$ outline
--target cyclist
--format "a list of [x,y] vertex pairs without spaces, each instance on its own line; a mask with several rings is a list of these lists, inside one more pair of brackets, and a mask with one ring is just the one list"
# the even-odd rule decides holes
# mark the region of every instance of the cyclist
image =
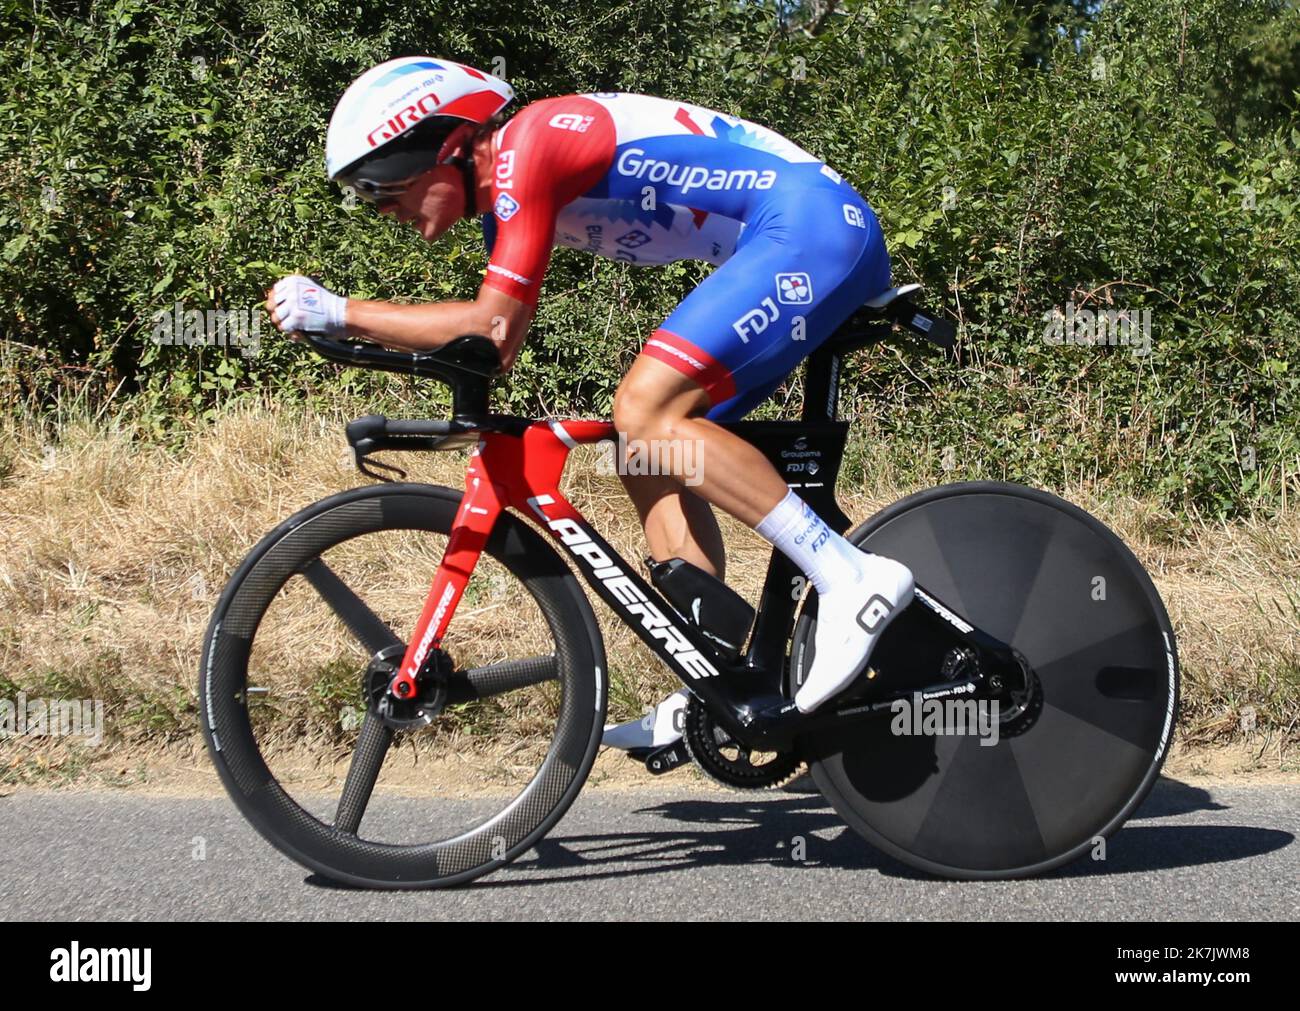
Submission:
[[[696,445],[704,463],[690,488],[683,474],[621,474],[656,560],[678,556],[723,579],[725,558],[712,504],[735,516],[781,550],[803,571],[820,595],[813,664],[794,701],[808,713],[854,681],[882,628],[912,599],[913,580],[905,565],[852,547],[801,500],[757,449],[715,423],[742,418],[760,402],[857,307],[889,286],[889,260],[878,223],[868,204],[832,168],[768,128],[690,104],[628,93],[598,93],[542,99],[505,118],[514,91],[497,78],[449,60],[409,56],[375,66],[346,89],[330,120],[325,151],[328,175],[432,242],[463,217],[481,217],[490,256],[486,275],[475,300],[414,305],[348,299],[299,274],[281,279],[268,294],[267,307],[280,330],[348,334],[407,351],[434,348],[465,334],[483,334],[496,342],[504,370],[512,367],[531,321],[554,244],[641,265],[696,258],[718,266],[648,339],[616,391],[612,414],[617,431],[644,446]],[[685,697],[677,692],[660,709],[654,745],[681,735],[664,719]],[[638,731],[605,738],[627,748]]]

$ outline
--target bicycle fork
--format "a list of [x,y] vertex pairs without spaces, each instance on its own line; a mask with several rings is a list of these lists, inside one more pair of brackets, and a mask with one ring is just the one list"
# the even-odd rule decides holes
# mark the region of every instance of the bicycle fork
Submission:
[[485,431],[472,451],[465,475],[464,497],[453,523],[448,543],[401,663],[389,686],[396,698],[408,699],[416,694],[416,679],[441,643],[480,556],[502,510],[510,506],[540,522],[553,538],[568,546],[577,543],[582,517],[557,488],[569,451],[578,445],[613,438],[612,422],[570,421],[567,429],[558,422],[536,422],[519,435]]
[[402,661],[389,686],[391,695],[402,700],[416,697],[418,676],[439,646],[502,508],[497,490],[491,482],[475,478],[467,481],[466,494],[455,518],[449,540],[421,614]]
[[402,700],[417,696],[417,680],[432,670],[433,652],[441,643],[500,511],[510,506],[538,523],[569,555],[593,589],[682,681],[715,709],[720,723],[738,737],[745,733],[726,683],[728,674],[753,673],[740,662],[731,665],[713,649],[699,630],[679,620],[670,605],[593,529],[557,487],[569,452],[578,446],[617,438],[612,422],[590,420],[538,421],[519,433],[484,432],[471,454],[465,477],[465,495],[454,522],[449,541],[400,667],[390,682],[389,693]]

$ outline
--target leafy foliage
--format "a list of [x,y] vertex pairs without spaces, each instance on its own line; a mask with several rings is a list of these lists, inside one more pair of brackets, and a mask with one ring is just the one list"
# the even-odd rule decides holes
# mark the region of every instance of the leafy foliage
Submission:
[[[322,176],[324,130],[335,99],[361,69],[388,57],[429,50],[504,73],[525,100],[582,90],[633,89],[693,101],[770,125],[842,171],[878,210],[893,256],[896,283],[917,281],[961,323],[963,365],[886,351],[850,369],[848,396],[919,478],[989,475],[1051,485],[1083,476],[1125,491],[1156,492],[1173,508],[1223,515],[1280,502],[1300,481],[1300,248],[1295,4],[1210,0],[1085,3],[692,3],[685,0],[594,0],[580,9],[543,0],[431,0],[417,5],[371,0],[181,0],[7,3],[0,33],[0,393],[11,406],[52,403],[63,389],[135,392],[131,407],[164,432],[171,418],[253,390],[309,400],[349,390],[412,413],[442,408],[442,391],[317,362],[264,327],[259,354],[154,343],[154,315],[173,306],[254,309],[278,275],[303,270],[354,296],[418,301],[471,296],[485,266],[478,228],[466,222],[434,246],[365,207],[349,208]],[[509,381],[498,384],[499,407],[522,412],[607,411],[614,388],[648,332],[705,273],[697,263],[644,271],[557,251],[533,334]],[[1054,309],[1151,311],[1151,352],[1049,341]]]

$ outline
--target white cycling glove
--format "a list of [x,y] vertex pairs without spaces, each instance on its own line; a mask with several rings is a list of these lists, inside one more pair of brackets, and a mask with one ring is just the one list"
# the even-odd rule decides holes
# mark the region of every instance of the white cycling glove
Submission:
[[302,331],[323,332],[330,335],[343,334],[346,328],[346,298],[334,294],[314,279],[301,275],[290,275],[277,282],[272,289],[279,329],[285,332]]

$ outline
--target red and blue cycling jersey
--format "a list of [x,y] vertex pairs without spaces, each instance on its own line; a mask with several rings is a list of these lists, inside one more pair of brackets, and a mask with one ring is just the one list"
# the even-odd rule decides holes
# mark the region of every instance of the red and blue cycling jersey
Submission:
[[714,420],[740,417],[760,401],[858,305],[889,286],[889,265],[878,223],[865,201],[829,166],[772,130],[751,122],[686,103],[627,93],[594,93],[541,100],[521,110],[495,134],[491,213],[483,221],[491,256],[484,284],[525,302],[534,304],[554,245],[564,245],[635,264],[658,264],[685,259],[701,259],[720,267],[695,289],[647,342],[642,353],[660,359],[698,382],[710,395]]

